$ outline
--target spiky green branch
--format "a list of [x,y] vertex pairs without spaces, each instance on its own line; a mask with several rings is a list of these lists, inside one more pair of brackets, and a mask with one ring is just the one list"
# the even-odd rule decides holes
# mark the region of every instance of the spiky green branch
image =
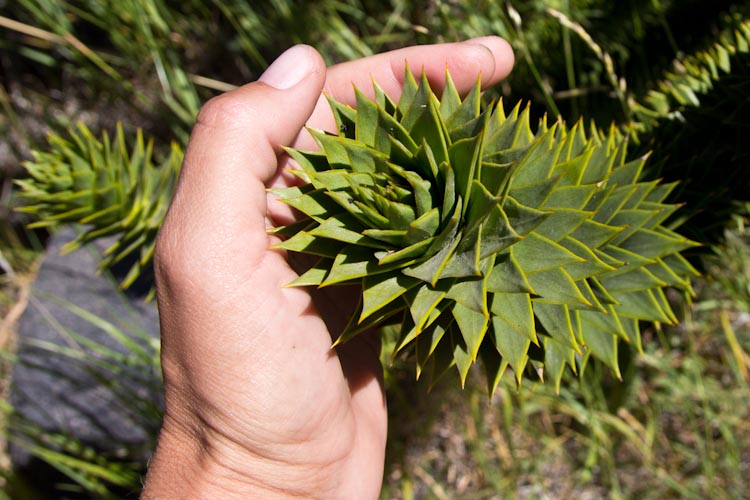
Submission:
[[128,258],[135,258],[122,283],[123,288],[130,286],[141,273],[150,266],[154,251],[155,237],[168,208],[183,156],[182,149],[176,144],[172,145],[169,155],[158,165],[153,162],[153,141],[146,142],[140,129],[129,149],[122,127],[118,126],[113,140],[105,131],[98,140],[84,124],[80,124],[70,131],[68,139],[50,134],[48,151],[34,151],[34,160],[24,164],[30,178],[17,181],[26,204],[18,210],[34,215],[38,219],[31,227],[56,227],[63,224],[80,224],[84,228],[78,237],[64,246],[62,251],[72,251],[95,239],[114,236],[118,239],[106,251],[100,267],[106,269]]
[[297,172],[308,184],[271,191],[307,217],[300,222],[276,231],[287,238],[277,247],[318,256],[320,261],[291,284],[298,286],[361,285],[362,293],[359,308],[337,342],[344,342],[361,332],[394,320],[401,325],[395,352],[406,351],[416,359],[418,373],[433,381],[455,364],[463,384],[471,367],[481,355],[492,393],[508,365],[514,370],[519,384],[533,354],[558,389],[566,364],[576,371],[589,354],[603,361],[619,376],[617,347],[620,339],[640,349],[639,320],[672,323],[677,321],[662,289],[671,286],[692,294],[689,279],[696,272],[678,252],[695,244],[661,225],[678,206],[663,203],[673,185],[639,179],[645,158],[625,161],[626,144],[616,129],[602,136],[597,130],[587,135],[579,122],[570,129],[561,121],[549,126],[543,120],[535,134],[529,126],[529,110],[516,106],[507,116],[501,104],[481,107],[479,83],[463,101],[448,77],[441,99],[434,95],[424,75],[419,86],[407,70],[401,99],[395,104],[376,85],[374,102],[358,92],[356,109],[331,101],[340,134],[311,131],[321,151],[307,152],[288,150],[302,168]]
[[718,38],[709,48],[679,59],[674,63],[673,68],[662,76],[655,89],[648,92],[642,102],[633,104],[632,109],[635,116],[633,122],[625,127],[638,133],[648,132],[659,126],[660,120],[670,120],[679,119],[681,110],[687,107],[695,107],[700,106],[701,95],[709,93],[720,78],[732,72],[732,65],[737,63],[736,58],[750,54],[750,20],[736,15]]

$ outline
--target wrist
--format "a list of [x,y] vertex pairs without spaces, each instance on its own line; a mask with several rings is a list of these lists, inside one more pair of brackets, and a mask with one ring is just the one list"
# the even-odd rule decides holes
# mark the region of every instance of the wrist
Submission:
[[227,443],[203,430],[199,431],[187,430],[171,424],[165,419],[156,450],[150,463],[141,500],[149,500],[236,499],[259,498],[274,500],[284,500],[317,497],[314,485],[296,486],[285,480],[281,464],[275,464],[242,450],[235,449],[231,443]]

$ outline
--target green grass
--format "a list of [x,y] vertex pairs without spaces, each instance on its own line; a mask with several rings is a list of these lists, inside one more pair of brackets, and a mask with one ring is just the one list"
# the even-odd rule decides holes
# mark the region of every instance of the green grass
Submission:
[[[489,95],[531,100],[537,110],[562,114],[571,123],[580,115],[601,125],[625,122],[676,58],[704,49],[714,43],[728,13],[746,17],[748,6],[727,1],[633,0],[627,3],[598,0],[439,2],[431,0],[353,0],[313,2],[224,0],[171,2],[164,0],[20,0],[0,6],[0,70],[0,134],[7,148],[0,148],[0,234],[3,267],[0,271],[0,310],[4,315],[18,303],[19,276],[29,276],[41,248],[13,208],[18,205],[12,180],[23,175],[18,163],[29,158],[29,147],[45,150],[45,136],[82,120],[98,135],[99,128],[112,133],[120,120],[130,141],[139,129],[154,140],[156,158],[168,157],[171,141],[184,145],[199,104],[217,92],[254,79],[277,54],[293,43],[311,43],[332,63],[414,43],[450,41],[486,34],[505,35],[517,51],[517,67],[510,79]],[[691,498],[744,499],[750,474],[750,236],[747,198],[717,214],[708,207],[685,224],[696,234],[710,234],[698,260],[707,273],[696,284],[698,295],[677,328],[644,325],[644,354],[621,358],[622,382],[614,379],[606,368],[591,362],[582,378],[568,377],[559,396],[548,386],[527,381],[519,390],[510,376],[490,401],[478,376],[461,392],[446,383],[429,392],[398,364],[388,374],[390,435],[383,499],[600,498]],[[746,100],[748,58],[734,57],[732,77],[718,79],[717,87],[695,110],[677,114],[685,118],[644,139],[643,148],[654,149],[653,163],[697,156],[719,163],[712,176],[742,187],[743,158],[730,133],[747,127],[746,113],[738,112],[730,125],[724,118]],[[116,461],[61,437],[23,426],[23,435],[35,452],[68,474],[78,490],[102,499],[108,490],[136,491],[145,464]],[[71,357],[106,376],[125,361],[93,345],[88,353],[51,351],[50,355]],[[32,498],[10,471],[4,472],[14,498]],[[154,370],[157,352],[148,351],[138,362]],[[126,325],[99,324],[114,333],[127,331]]]

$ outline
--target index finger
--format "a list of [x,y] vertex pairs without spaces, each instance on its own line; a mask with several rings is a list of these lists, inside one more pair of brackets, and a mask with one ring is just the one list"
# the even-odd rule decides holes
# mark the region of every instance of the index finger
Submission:
[[343,104],[354,105],[356,101],[353,86],[357,88],[369,97],[373,96],[371,80],[375,80],[386,93],[395,100],[400,96],[407,64],[417,79],[424,72],[433,89],[438,92],[443,88],[447,68],[459,92],[468,91],[476,82],[480,75],[483,88],[489,87],[506,77],[512,68],[514,60],[512,49],[506,41],[499,37],[489,36],[455,43],[415,46],[392,51],[353,61],[334,65],[328,71],[324,92]]
[[[424,72],[433,90],[439,93],[443,88],[447,68],[459,93],[464,94],[472,88],[480,76],[483,89],[496,84],[510,74],[514,61],[513,51],[508,43],[500,37],[488,36],[462,42],[409,47],[335,65],[328,69],[323,93],[342,103],[352,106],[356,105],[355,87],[371,99],[374,95],[372,80],[376,81],[386,94],[396,101],[400,97],[407,64],[417,79]],[[327,100],[321,95],[307,124],[312,127],[332,131],[335,125]],[[316,146],[308,134],[302,133],[294,146],[303,149],[310,149]]]

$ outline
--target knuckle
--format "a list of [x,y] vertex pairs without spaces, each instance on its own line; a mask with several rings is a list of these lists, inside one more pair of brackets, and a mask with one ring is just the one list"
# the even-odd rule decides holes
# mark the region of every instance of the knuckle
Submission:
[[196,119],[196,123],[203,126],[222,129],[233,128],[242,123],[247,121],[248,117],[253,115],[251,107],[247,100],[241,98],[232,92],[228,92],[214,97],[207,101],[201,108]]
[[191,243],[188,232],[168,216],[156,237],[154,253],[154,269],[157,282],[164,284],[176,285],[191,280],[190,276],[195,273],[195,261],[198,257]]
[[208,284],[218,279],[220,264],[224,261],[219,254],[223,245],[221,238],[216,236],[216,230],[213,226],[210,231],[206,231],[198,224],[192,223],[189,218],[180,217],[179,221],[166,222],[157,235],[154,253],[154,268],[157,285],[170,295],[177,295],[194,294],[197,290],[194,284],[199,283]]
[[180,265],[174,266],[181,259],[175,249],[175,241],[173,236],[167,223],[166,222],[157,235],[155,244],[154,257],[154,267],[157,277],[164,277],[178,274],[175,270],[180,268]]

